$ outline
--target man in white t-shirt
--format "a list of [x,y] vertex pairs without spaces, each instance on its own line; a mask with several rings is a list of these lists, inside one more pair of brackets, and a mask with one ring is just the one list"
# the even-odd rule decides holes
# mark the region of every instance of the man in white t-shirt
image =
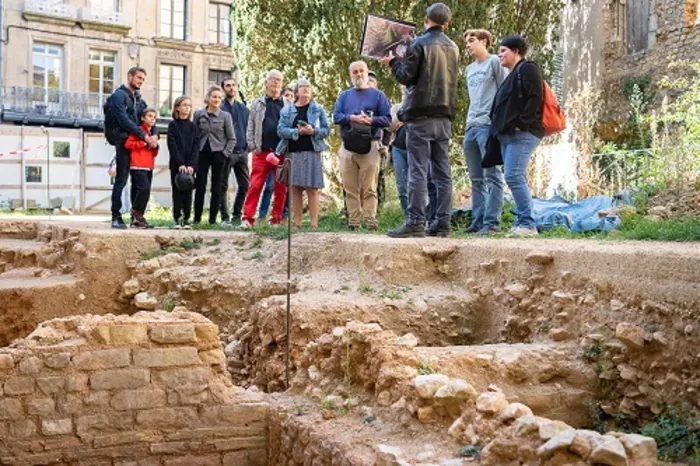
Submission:
[[482,168],[481,163],[485,155],[491,121],[489,116],[495,95],[506,76],[507,70],[500,65],[498,56],[488,53],[494,39],[488,30],[466,30],[463,36],[469,55],[475,58],[475,61],[468,65],[465,73],[470,102],[467,117],[466,133],[463,142],[463,147],[472,187],[472,222],[465,232],[486,235],[500,232],[499,221],[503,204],[503,175],[501,167]]

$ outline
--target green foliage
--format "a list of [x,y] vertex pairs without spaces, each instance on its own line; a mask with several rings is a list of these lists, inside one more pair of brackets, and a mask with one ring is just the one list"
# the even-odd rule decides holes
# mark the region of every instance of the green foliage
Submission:
[[644,240],[681,241],[700,241],[700,219],[696,218],[671,218],[658,221],[648,220],[639,215],[634,215],[626,218],[621,225],[620,232],[616,237],[621,239]]
[[255,251],[253,254],[247,257],[245,257],[245,260],[261,260],[265,257],[262,251]]
[[657,443],[659,460],[667,461],[685,461],[693,465],[700,465],[700,419],[685,417],[683,410],[671,408],[658,416],[650,423],[641,428],[640,433],[655,439]]
[[364,295],[370,295],[374,293],[374,289],[370,284],[363,282],[361,282],[358,286],[358,292],[359,292]]
[[201,242],[196,239],[186,238],[182,238],[179,244],[179,247],[186,250],[199,249],[201,248]]
[[141,261],[146,261],[151,259],[165,255],[167,253],[163,250],[159,249],[156,249],[151,251],[141,252],[140,257]]
[[221,240],[219,238],[215,238],[205,244],[209,247],[217,246],[221,244]]
[[418,371],[419,376],[420,375],[428,375],[436,373],[436,372],[433,367],[432,367],[428,361],[421,361]]
[[470,446],[463,447],[459,450],[458,455],[459,457],[466,458],[477,458],[480,456],[481,452],[481,448],[477,446]]
[[308,407],[306,404],[297,402],[294,406],[294,412],[296,416],[301,416],[307,413]]
[[584,355],[584,359],[590,362],[597,362],[599,358],[603,353],[603,350],[600,344],[596,343],[585,350]]
[[333,401],[331,399],[325,398],[327,399],[324,399],[321,405],[321,409],[326,410],[334,410],[335,408]]
[[175,307],[175,303],[173,299],[171,297],[167,297],[164,301],[163,305],[163,309],[168,312],[172,312],[173,311]]

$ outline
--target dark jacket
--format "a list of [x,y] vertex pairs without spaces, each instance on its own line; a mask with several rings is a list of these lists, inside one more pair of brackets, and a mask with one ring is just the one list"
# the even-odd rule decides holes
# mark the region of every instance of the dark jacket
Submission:
[[181,166],[185,166],[192,167],[196,169],[197,165],[199,149],[199,131],[195,124],[189,119],[174,119],[169,124],[167,132],[167,144],[169,151],[170,159],[169,166],[171,170],[177,170]]
[[236,142],[234,149],[234,153],[240,153],[247,152],[247,128],[249,116],[249,111],[243,103],[234,100],[233,106],[227,99],[224,99],[221,105],[221,109],[227,112],[232,116]]
[[441,27],[437,26],[429,29],[426,33],[412,41],[404,60],[395,59],[390,62],[392,71],[398,82],[407,86],[406,100],[399,113],[399,118],[403,121],[409,121],[418,119],[446,117],[453,120],[455,113],[458,83],[459,63],[459,50],[456,44],[443,33]]
[[544,137],[544,130],[542,124],[543,94],[543,79],[539,67],[535,64],[522,59],[504,81],[496,94],[490,115],[491,121],[489,140],[487,144],[487,152],[481,164],[485,168],[503,164],[500,144],[496,136],[502,134],[514,134],[516,130],[527,131],[539,138]]
[[[141,114],[148,106],[142,97],[139,91],[132,93],[126,85],[122,84],[110,97],[110,106],[112,114],[115,118],[118,124],[117,133],[117,138],[119,142],[123,144],[129,135],[134,135],[143,140],[146,136],[145,132],[140,128]],[[158,129],[154,126],[151,131],[153,135],[158,135]]]

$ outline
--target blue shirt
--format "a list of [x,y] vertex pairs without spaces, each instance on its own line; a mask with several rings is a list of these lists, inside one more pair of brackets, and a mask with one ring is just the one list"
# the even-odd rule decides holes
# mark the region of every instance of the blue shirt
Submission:
[[389,102],[384,93],[376,89],[371,88],[361,90],[353,88],[343,91],[337,99],[334,111],[333,118],[335,124],[340,125],[341,131],[341,136],[344,138],[350,129],[350,116],[354,115],[358,115],[363,112],[372,115],[372,138],[378,140],[381,138],[382,130],[380,129],[389,127],[391,121],[390,106]]
[[234,153],[242,153],[247,151],[247,138],[246,134],[249,115],[249,111],[243,103],[236,101],[232,104],[229,103],[227,99],[224,99],[221,108],[232,116],[234,129],[236,138],[236,143],[234,149]]

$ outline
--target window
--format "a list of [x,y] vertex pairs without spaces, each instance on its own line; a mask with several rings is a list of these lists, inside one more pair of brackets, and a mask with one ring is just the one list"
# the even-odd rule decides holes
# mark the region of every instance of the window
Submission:
[[70,158],[70,142],[66,141],[53,141],[53,156],[57,158]]
[[160,65],[159,88],[159,111],[161,116],[170,116],[174,100],[178,97],[185,94],[185,66],[162,64]]
[[116,63],[116,54],[112,52],[98,51],[93,50],[89,52],[89,84],[88,88],[90,93],[99,96],[100,103],[104,95],[111,94],[114,90],[114,82]]
[[108,11],[119,11],[119,0],[90,0],[90,8],[99,10]]
[[34,101],[41,102],[45,105],[59,102],[59,96],[62,85],[62,46],[43,43],[35,43],[33,47],[33,75]]
[[230,6],[222,4],[212,3],[209,6],[209,43],[214,44],[223,44],[227,46],[231,46],[231,33],[230,10]]
[[42,166],[25,166],[25,181],[29,183],[38,183],[42,182]]
[[627,34],[626,38],[627,42],[627,52],[631,54],[648,49],[649,43],[650,2],[650,0],[626,0],[627,4]]
[[219,86],[224,78],[231,76],[231,74],[229,71],[215,70],[209,70],[208,75],[208,87],[214,85]]
[[186,0],[161,0],[161,11],[160,34],[163,37],[167,37],[181,40],[185,40],[185,35],[186,23],[185,18],[187,3],[186,5]]

